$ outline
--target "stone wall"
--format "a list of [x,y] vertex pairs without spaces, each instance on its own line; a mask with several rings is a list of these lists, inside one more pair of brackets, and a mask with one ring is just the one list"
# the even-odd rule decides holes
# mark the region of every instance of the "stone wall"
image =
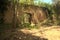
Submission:
[[43,8],[45,7],[41,7],[29,5],[25,7],[24,5],[23,8],[20,6],[20,10],[18,7],[18,17],[24,14],[25,13],[30,13],[32,16],[31,22],[36,23],[43,21],[46,19],[47,19],[47,17],[48,11],[45,10],[48,10]]

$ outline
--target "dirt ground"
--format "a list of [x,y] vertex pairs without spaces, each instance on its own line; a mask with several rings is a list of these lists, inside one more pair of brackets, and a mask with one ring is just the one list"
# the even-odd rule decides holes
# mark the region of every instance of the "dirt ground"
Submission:
[[0,37],[1,40],[60,40],[60,26],[54,26],[50,27],[42,27],[38,29],[32,29],[30,30],[26,28],[13,30],[14,31],[7,29],[9,30],[5,30],[1,33],[0,34],[1,34]]

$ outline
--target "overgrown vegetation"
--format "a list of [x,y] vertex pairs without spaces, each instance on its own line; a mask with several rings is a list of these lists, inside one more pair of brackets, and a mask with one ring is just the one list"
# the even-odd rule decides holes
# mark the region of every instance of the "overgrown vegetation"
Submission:
[[[58,8],[60,8],[59,4],[60,6],[60,1],[57,1],[57,2],[53,0],[53,2],[52,0],[53,4],[50,4],[39,1],[37,4],[34,2],[36,0],[16,0],[18,1],[15,0],[11,1],[13,0],[8,1],[10,0],[4,0],[6,1],[2,0],[0,2],[0,15],[2,15],[0,19],[1,20],[0,24],[1,23],[3,22],[4,14],[4,10],[5,12],[8,8],[8,7],[13,5],[14,9],[13,7],[14,12],[13,15],[14,13],[13,21],[13,25],[16,26],[17,21],[16,23],[17,17],[16,19],[17,14],[18,10],[17,12],[18,8],[17,9],[18,5],[22,6],[23,8],[27,6],[25,5],[31,5],[40,7],[44,7],[46,10],[47,8],[48,14],[47,18],[48,17],[46,20],[46,22],[42,21],[44,22],[39,22],[41,23],[37,25],[43,24],[44,25],[48,25],[53,24],[50,26],[55,25],[60,25],[60,20],[59,22],[60,18],[60,14],[58,13],[60,13],[60,9]],[[20,18],[22,20],[20,24],[22,24],[22,26],[27,26],[25,27],[29,26],[28,27],[32,24],[28,23],[26,23],[25,24],[24,19],[22,15]],[[54,3],[55,3],[55,4],[54,5]],[[22,10],[23,10],[23,9],[22,8]],[[34,24],[34,26],[35,26],[35,25]]]
[[[48,13],[48,16],[46,17],[48,17],[45,22],[43,21],[44,22],[40,22],[40,24],[37,24],[37,26],[41,24],[42,25],[52,26],[55,25],[59,25],[60,21],[59,23],[59,15],[58,17],[59,14],[58,13],[59,9],[58,11],[59,7],[59,2],[58,0],[57,4],[54,5],[54,4],[45,3],[40,1],[36,4],[35,2],[34,4],[34,0],[20,0],[18,1],[20,6],[22,5],[23,8],[25,6],[26,8],[26,5],[32,5],[40,7],[45,7],[43,8],[47,9]],[[30,25],[32,24],[28,23],[23,23],[25,22],[23,21],[22,20],[23,24],[21,24],[25,27],[28,27],[26,26],[31,27]],[[22,18],[24,17],[20,17]],[[35,26],[35,25],[34,24],[34,26]],[[24,20],[24,19],[23,19],[23,20]]]
[[52,4],[42,2],[39,0],[38,1],[37,3],[37,0],[0,0],[0,40],[60,40],[60,0],[52,0]]

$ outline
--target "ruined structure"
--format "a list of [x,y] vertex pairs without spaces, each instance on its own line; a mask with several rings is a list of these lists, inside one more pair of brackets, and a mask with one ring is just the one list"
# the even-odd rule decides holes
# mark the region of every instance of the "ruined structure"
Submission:
[[[17,8],[17,15],[16,15],[19,22],[22,22],[22,19],[20,18],[23,18],[24,22],[27,22],[36,24],[45,20],[46,18],[47,20],[48,13],[47,9],[44,7],[40,7],[32,5],[23,5],[25,6],[19,5]],[[6,12],[4,19],[5,20],[4,23],[12,23],[13,17],[14,13],[13,15],[14,12],[12,8],[8,8],[10,9]]]
[[[28,17],[29,14],[29,18],[26,19],[29,19],[29,22],[32,23],[36,24],[43,21],[48,18],[48,10],[44,7],[40,7],[32,5],[25,5],[23,6],[19,6],[18,9],[18,16],[17,16],[19,20],[19,16],[24,15],[22,14],[27,15],[23,17],[27,18],[26,17],[27,16]],[[28,20],[23,20],[26,21]],[[19,9],[19,7],[20,7],[20,8]],[[20,18],[20,20],[21,20],[21,19]]]

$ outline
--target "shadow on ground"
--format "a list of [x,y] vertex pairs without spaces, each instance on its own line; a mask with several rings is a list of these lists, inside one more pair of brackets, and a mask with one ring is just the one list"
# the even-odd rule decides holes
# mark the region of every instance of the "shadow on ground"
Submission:
[[[4,28],[0,28],[1,29],[0,32],[0,40],[49,40],[45,38],[39,38],[41,37],[34,36],[31,34],[26,34],[21,31],[17,31],[17,30],[13,28],[10,29],[6,28],[8,29]],[[4,25],[4,27],[5,27],[5,26]],[[14,29],[14,30],[13,31],[13,29]]]

